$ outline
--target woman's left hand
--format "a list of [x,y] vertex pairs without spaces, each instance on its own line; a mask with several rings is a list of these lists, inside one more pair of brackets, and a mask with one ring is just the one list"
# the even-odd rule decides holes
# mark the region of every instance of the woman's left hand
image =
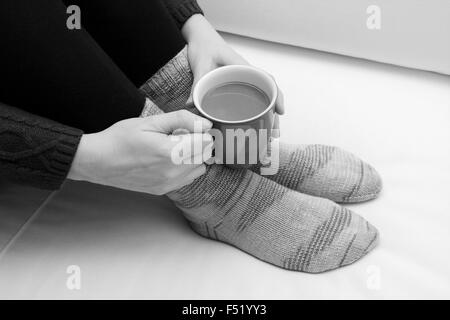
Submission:
[[[188,58],[194,77],[194,86],[201,78],[205,74],[219,67],[229,65],[249,65],[249,63],[232,48],[224,40],[202,15],[197,14],[191,17],[185,24],[182,29],[183,35],[188,44]],[[276,106],[276,114],[284,114],[284,101],[282,92],[279,89],[279,94]]]

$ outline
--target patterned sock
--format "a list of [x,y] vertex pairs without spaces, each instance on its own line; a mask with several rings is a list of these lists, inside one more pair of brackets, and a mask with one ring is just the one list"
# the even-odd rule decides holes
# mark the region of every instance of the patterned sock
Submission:
[[[324,197],[339,203],[350,203],[366,201],[376,198],[380,192],[382,187],[381,178],[374,168],[350,153],[336,147],[320,145],[289,145],[280,143],[280,167],[277,174],[265,177],[289,188],[310,195]],[[192,112],[198,113],[192,103],[185,104],[190,95],[193,79],[187,56],[187,52],[185,48],[141,87],[142,91],[154,102],[159,106],[163,106],[165,112],[187,109]],[[256,165],[252,170],[258,174],[260,169]]]
[[181,51],[146,82],[142,85],[140,89],[149,99],[162,108],[164,112],[170,112],[183,109],[187,109],[195,114],[199,114],[193,103],[187,103],[191,93],[193,82],[193,75],[189,63],[187,53],[187,47],[186,47]]
[[[339,203],[354,203],[366,201],[376,198],[381,191],[382,183],[380,176],[374,168],[352,154],[336,147],[321,145],[291,145],[280,143],[279,149],[280,155],[279,171],[274,175],[266,177],[280,184],[297,191],[315,196],[324,197]],[[255,167],[252,171],[259,172],[259,168]]]
[[[310,273],[321,273],[354,263],[373,249],[378,241],[378,231],[363,218],[327,199],[301,194],[245,169],[237,170],[217,165],[208,166],[207,172],[189,185],[168,194],[169,198],[181,209],[193,230],[204,237],[230,244],[261,260],[286,269]],[[154,103],[148,100],[141,116],[149,116],[163,113]]]
[[249,170],[234,170],[224,166],[212,165],[205,174],[189,185],[168,195],[184,213],[194,231],[205,237],[230,244],[264,261],[286,269],[311,273],[320,273],[348,265],[360,259],[375,247],[378,239],[378,231],[361,217],[329,200],[302,194],[284,187]]
[[[168,195],[183,212],[194,231],[205,237],[228,243],[264,261],[289,270],[317,273],[335,269],[355,262],[374,248],[378,239],[378,231],[361,217],[329,200],[302,194],[284,187],[249,170],[235,170],[223,166],[213,165],[208,167],[206,173],[191,184],[168,194]],[[141,116],[149,116],[162,113],[155,103],[148,99]]]

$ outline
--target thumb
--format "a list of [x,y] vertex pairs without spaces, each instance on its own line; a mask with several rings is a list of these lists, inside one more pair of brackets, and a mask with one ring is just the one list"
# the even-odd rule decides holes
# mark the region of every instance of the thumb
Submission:
[[188,111],[184,110],[163,114],[154,116],[146,118],[145,128],[150,131],[152,131],[167,134],[171,134],[175,131],[185,131],[185,133],[195,133],[206,132],[212,128],[212,123],[208,120],[202,117],[196,115]]

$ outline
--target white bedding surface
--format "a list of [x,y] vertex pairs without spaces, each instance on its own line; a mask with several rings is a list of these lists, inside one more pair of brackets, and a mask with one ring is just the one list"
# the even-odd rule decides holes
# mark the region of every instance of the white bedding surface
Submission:
[[[287,46],[226,35],[229,42],[257,66],[264,67],[276,77],[286,96],[287,114],[281,120],[283,140],[294,143],[321,143],[339,146],[352,151],[374,165],[384,178],[384,191],[378,200],[350,207],[373,223],[381,231],[381,242],[373,252],[357,264],[318,276],[286,271],[264,263],[232,247],[202,238],[191,231],[175,207],[167,199],[80,183],[69,183],[34,216],[31,222],[0,256],[0,298],[237,298],[257,299],[346,298],[450,298],[450,77],[395,67]],[[81,269],[81,291],[68,291],[66,270],[69,265],[78,265]]]
[[0,181],[0,255],[11,242],[17,233],[44,202],[51,192],[43,190],[38,190],[34,188],[10,184]]

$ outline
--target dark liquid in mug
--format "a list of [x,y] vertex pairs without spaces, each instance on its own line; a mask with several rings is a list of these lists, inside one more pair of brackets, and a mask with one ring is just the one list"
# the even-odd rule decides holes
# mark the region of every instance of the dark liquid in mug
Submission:
[[220,120],[232,121],[236,121],[249,119],[260,114],[267,109],[270,103],[269,97],[260,89],[250,84],[238,82],[232,82],[230,83],[222,84],[209,90],[204,97],[201,103],[204,112],[213,117]]

